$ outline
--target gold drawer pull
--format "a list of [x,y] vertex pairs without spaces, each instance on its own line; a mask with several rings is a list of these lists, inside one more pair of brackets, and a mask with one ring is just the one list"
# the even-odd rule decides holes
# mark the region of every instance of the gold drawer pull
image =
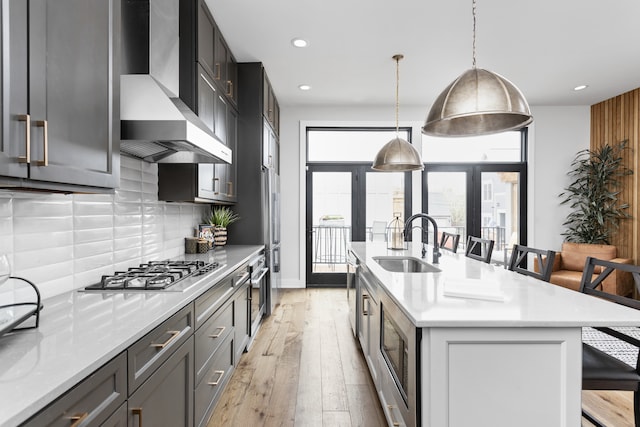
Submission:
[[392,424],[394,427],[399,426],[400,426],[400,423],[396,421],[393,420],[392,415],[393,415],[392,412],[394,408],[394,406],[392,405],[387,405],[390,412],[390,414],[389,414],[392,420]]
[[215,77],[214,75],[215,80],[220,80],[221,78],[221,65],[220,63],[216,63],[215,66]]
[[217,370],[213,373],[218,375],[218,377],[215,381],[209,382],[208,381],[208,385],[215,386],[217,386],[224,376],[225,372],[226,371],[224,371]]
[[233,82],[229,80],[227,80],[227,91],[226,95],[229,97],[233,98]]
[[233,183],[234,182],[230,181],[228,182],[227,183],[227,196],[232,197],[233,195]]
[[365,294],[363,294],[362,297],[362,314],[363,316],[367,316],[369,315],[368,310],[365,310],[365,304],[366,302],[369,298],[369,296]]
[[214,178],[213,181],[213,189],[214,195],[218,195],[219,193],[219,191],[216,191],[216,184],[219,182],[219,178]]
[[215,334],[211,335],[208,336],[211,338],[218,338],[222,335],[226,328],[225,326],[220,326],[215,329],[219,331]]
[[76,427],[80,425],[89,415],[88,411],[83,413],[74,415],[69,418],[72,422],[71,426],[69,427]]
[[25,156],[18,156],[18,163],[24,163],[29,164],[31,161],[30,138],[31,120],[29,114],[25,114],[23,115],[18,115],[17,118],[18,121],[24,121],[26,129],[25,130]]
[[47,120],[40,120],[36,122],[36,126],[43,128],[43,160],[39,160],[34,163],[38,166],[48,166],[48,125]]
[[131,411],[134,416],[138,416],[139,418],[139,427],[141,427],[143,426],[142,417],[142,408],[132,408]]
[[168,340],[161,344],[153,343],[150,346],[150,347],[162,349],[169,345],[174,339],[178,337],[181,331],[177,331],[173,330],[175,331],[167,331],[167,333],[171,335]]

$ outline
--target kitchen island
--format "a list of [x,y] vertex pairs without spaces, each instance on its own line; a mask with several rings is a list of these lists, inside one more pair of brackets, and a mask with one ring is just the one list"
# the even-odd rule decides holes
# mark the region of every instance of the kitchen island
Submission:
[[[586,326],[640,326],[640,312],[506,270],[502,267],[488,264],[445,251],[435,267],[440,271],[415,273],[395,272],[384,269],[376,259],[380,257],[421,257],[420,244],[411,244],[408,250],[388,250],[385,243],[367,243],[353,242],[350,249],[359,263],[357,277],[359,317],[358,331],[364,352],[389,424],[458,427],[473,425],[510,426],[579,426],[581,422],[581,327]],[[431,249],[423,261],[431,261]]]
[[[205,254],[183,256],[188,261],[218,262],[220,266],[208,274],[187,279],[190,285],[178,291],[167,290],[155,291],[92,291],[76,290],[44,300],[38,328],[13,332],[0,338],[0,426],[14,427],[22,423],[70,390],[78,390],[77,384],[93,376],[95,371],[126,359],[127,351],[131,359],[138,344],[156,328],[184,312],[189,315],[189,323],[179,335],[173,335],[167,341],[165,334],[158,337],[161,344],[152,344],[153,352],[159,354],[178,343],[185,342],[179,347],[191,356],[185,357],[191,379],[194,375],[193,358],[193,331],[198,325],[199,308],[205,306],[194,301],[208,302],[208,291],[236,271],[246,272],[246,262],[264,250],[264,246],[245,245],[218,248]],[[84,416],[88,417],[83,425],[95,425],[97,421],[91,418],[93,414],[81,415],[70,413],[67,417],[70,425]],[[144,378],[132,378],[135,361],[129,360],[129,388],[138,387]],[[117,389],[123,386],[126,399],[127,378],[114,377]],[[231,286],[223,293],[215,294],[217,301],[227,298],[236,290]],[[177,409],[184,399],[175,388],[173,403]],[[112,384],[108,379],[106,389],[108,399],[113,399]],[[232,328],[227,328],[227,342],[233,342]],[[193,378],[187,384],[189,393],[194,394]],[[157,365],[155,357],[145,366]],[[126,363],[122,370],[126,376]],[[219,328],[217,336],[225,329]],[[127,404],[122,403],[126,413]]]

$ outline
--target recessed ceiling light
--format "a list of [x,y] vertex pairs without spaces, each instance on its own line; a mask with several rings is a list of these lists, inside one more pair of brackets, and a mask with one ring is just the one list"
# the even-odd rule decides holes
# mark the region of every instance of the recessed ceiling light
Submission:
[[294,47],[302,48],[307,47],[309,43],[308,42],[307,40],[300,38],[293,38],[291,42]]
[[299,89],[303,91],[307,91],[311,89],[311,86],[307,84],[302,84],[298,86]]
[[585,89],[588,88],[588,85],[580,85],[575,87],[574,86],[574,91],[580,91]]

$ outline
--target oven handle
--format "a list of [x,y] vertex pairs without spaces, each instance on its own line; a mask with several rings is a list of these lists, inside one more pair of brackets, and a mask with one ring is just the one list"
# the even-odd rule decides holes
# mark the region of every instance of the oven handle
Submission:
[[261,269],[258,277],[254,279],[252,277],[251,282],[252,285],[257,284],[261,281],[264,276],[269,272],[269,268],[265,267],[266,268]]

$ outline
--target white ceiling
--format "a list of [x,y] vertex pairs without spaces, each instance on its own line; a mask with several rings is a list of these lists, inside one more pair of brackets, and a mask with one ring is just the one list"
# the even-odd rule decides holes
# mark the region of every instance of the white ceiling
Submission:
[[[281,105],[395,105],[395,63],[391,56],[401,52],[406,57],[400,63],[400,104],[429,108],[437,95],[455,78],[472,65],[472,0],[205,0],[238,62],[263,62]],[[519,87],[531,105],[592,105],[640,86],[640,0],[477,0],[477,66],[501,74]],[[292,47],[290,40],[301,36],[311,43],[304,49]],[[578,93],[572,90],[578,84],[588,84],[589,88]],[[301,84],[311,84],[312,90],[304,92],[296,88]]]

